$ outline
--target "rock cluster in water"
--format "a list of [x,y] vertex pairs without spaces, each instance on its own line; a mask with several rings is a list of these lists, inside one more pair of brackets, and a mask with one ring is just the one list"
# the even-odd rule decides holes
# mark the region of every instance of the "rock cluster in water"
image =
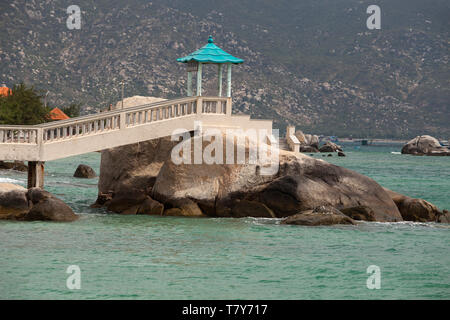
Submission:
[[[373,221],[435,221],[444,222],[450,216],[425,200],[408,198],[383,188],[373,180],[356,172],[304,155],[280,150],[278,163],[279,169],[275,175],[262,175],[260,165],[253,164],[174,164],[170,158],[172,148],[176,142],[165,138],[103,151],[102,156],[99,185],[99,196],[94,206],[105,206],[111,211],[124,214],[154,214],[170,216],[221,217],[250,217],[288,218],[285,223],[293,221],[297,224],[314,225],[336,223],[353,223],[358,220]],[[252,150],[247,144],[245,150],[247,154]],[[193,137],[191,143],[201,137]]]
[[300,143],[300,152],[316,153],[319,152],[319,138],[317,135],[305,134],[300,130],[295,131],[295,135],[299,141]]
[[29,221],[43,220],[46,221],[65,221],[67,222],[77,220],[78,217],[67,204],[50,193],[39,188],[35,188],[27,189],[20,186],[8,183],[0,183],[0,219],[10,220]]
[[6,161],[0,161],[0,169],[9,170],[14,170],[18,171],[25,172],[28,170],[28,166],[22,161],[14,161],[10,162]]

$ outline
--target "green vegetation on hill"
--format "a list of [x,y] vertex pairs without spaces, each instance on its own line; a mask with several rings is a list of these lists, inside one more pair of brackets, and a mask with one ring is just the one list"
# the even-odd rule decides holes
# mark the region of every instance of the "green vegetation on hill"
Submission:
[[[84,107],[104,108],[120,100],[120,82],[125,80],[125,96],[148,95],[172,98],[185,93],[185,67],[174,60],[205,45],[208,35],[212,34],[220,47],[245,61],[244,65],[233,68],[233,87],[234,109],[257,118],[273,118],[280,129],[290,122],[306,132],[326,135],[406,138],[421,134],[447,138],[450,134],[450,83],[449,57],[450,3],[446,0],[379,0],[375,1],[361,0],[246,0],[211,1],[197,0],[126,0],[77,0],[82,12],[82,30],[67,30],[67,2],[56,0],[44,5],[37,1],[12,0],[0,4],[0,61],[0,82],[9,85],[23,80],[51,93],[48,98],[53,105],[67,105],[73,101],[80,101]],[[373,4],[380,5],[382,12],[381,30],[366,29],[367,7]],[[206,68],[205,78],[206,94],[215,94],[215,68]]]

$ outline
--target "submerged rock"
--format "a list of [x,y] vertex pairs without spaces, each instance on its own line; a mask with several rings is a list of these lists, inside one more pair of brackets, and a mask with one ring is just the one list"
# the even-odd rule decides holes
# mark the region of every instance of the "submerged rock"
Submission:
[[422,135],[415,138],[411,140],[402,147],[401,153],[404,154],[422,155],[443,156],[450,156],[450,149],[446,147],[441,146],[438,140],[432,136],[426,135]]
[[61,200],[48,192],[39,188],[32,188],[28,190],[20,186],[13,185],[8,183],[0,183],[0,219],[27,221],[43,220],[48,221],[73,221],[78,219],[78,216],[74,213],[70,207]]
[[333,225],[340,224],[349,224],[351,225],[356,224],[352,219],[345,215],[340,211],[334,208],[324,207],[320,207],[313,210],[307,210],[286,218],[281,221],[281,224],[301,225],[308,226]]
[[79,178],[94,178],[97,176],[95,172],[90,166],[82,164],[80,164],[77,168],[73,176]]

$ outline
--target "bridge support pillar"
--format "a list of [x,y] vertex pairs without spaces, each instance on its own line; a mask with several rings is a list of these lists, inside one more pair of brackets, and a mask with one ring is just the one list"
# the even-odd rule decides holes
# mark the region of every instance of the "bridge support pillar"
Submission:
[[44,186],[44,162],[38,161],[28,161],[28,176],[27,187],[30,188],[36,187],[43,188]]

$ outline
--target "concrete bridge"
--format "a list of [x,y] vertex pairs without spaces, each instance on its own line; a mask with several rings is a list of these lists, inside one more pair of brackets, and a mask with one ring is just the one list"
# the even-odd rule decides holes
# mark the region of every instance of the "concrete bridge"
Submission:
[[175,129],[183,128],[189,131],[195,130],[194,121],[201,121],[203,128],[213,127],[223,129],[237,128],[248,129],[263,129],[272,132],[272,120],[255,120],[246,115],[232,115],[232,97],[216,97],[196,96],[164,101],[117,110],[31,126],[0,126],[0,160],[13,160],[28,161],[28,187],[44,187],[44,162],[82,154],[159,138],[171,135]]

